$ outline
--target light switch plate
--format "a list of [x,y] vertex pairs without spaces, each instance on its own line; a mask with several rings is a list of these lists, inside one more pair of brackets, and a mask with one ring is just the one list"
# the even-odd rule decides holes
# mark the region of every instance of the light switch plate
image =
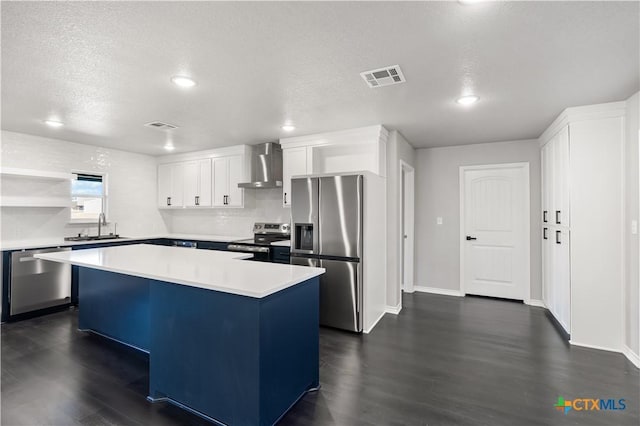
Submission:
[[632,220],[631,223],[631,232],[633,235],[637,235],[638,233],[638,221],[636,220]]
[[437,217],[436,221],[437,225],[442,225],[443,223],[443,218],[441,217]]

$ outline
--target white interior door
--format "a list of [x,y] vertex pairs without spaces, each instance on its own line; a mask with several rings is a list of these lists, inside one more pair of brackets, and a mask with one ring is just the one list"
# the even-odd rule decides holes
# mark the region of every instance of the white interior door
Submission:
[[405,163],[401,163],[402,199],[402,258],[402,287],[405,292],[414,292],[414,184],[415,176],[414,169]]
[[461,284],[463,293],[520,300],[528,300],[529,282],[529,183],[528,164],[516,164],[461,168],[462,235],[461,266]]

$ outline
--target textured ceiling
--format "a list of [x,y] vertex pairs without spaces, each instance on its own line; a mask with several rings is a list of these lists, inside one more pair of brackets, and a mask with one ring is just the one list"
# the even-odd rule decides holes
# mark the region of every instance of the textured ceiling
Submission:
[[[453,2],[346,2],[342,3],[290,2],[2,2],[2,129],[158,155],[169,136],[179,152],[245,143],[253,144],[290,136],[378,124],[399,130],[417,148],[536,138],[565,107],[622,100],[639,90],[640,21],[639,2],[493,2],[469,6]],[[375,89],[368,88],[358,73],[396,63],[401,66],[408,83]],[[175,74],[190,74],[199,84],[190,90],[179,89],[168,81]],[[471,108],[460,107],[453,100],[469,90],[482,98]],[[170,134],[142,126],[155,119],[181,126]],[[67,125],[55,130],[42,124],[46,118],[57,118]],[[298,128],[285,135],[279,126],[291,120]]]

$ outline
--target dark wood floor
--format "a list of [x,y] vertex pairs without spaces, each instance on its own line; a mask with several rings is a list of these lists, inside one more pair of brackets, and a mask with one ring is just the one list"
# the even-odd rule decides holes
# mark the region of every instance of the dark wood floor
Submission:
[[[359,336],[328,329],[321,329],[321,390],[307,395],[282,419],[281,425],[639,425],[640,377],[638,370],[620,354],[567,346],[541,309],[515,303],[473,297],[461,298],[422,294],[404,295],[404,308],[399,316],[387,315],[370,335]],[[148,362],[145,356],[96,336],[77,331],[77,313],[70,311],[17,323],[2,325],[1,424],[9,425],[206,425],[205,421],[167,403],[150,404],[145,400]],[[566,416],[552,408],[559,395],[565,398],[625,398],[627,406],[625,411],[569,412]]]

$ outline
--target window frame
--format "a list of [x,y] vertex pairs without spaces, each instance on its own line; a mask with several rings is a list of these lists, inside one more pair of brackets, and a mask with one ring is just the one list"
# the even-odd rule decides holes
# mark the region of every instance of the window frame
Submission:
[[[103,208],[102,210],[106,217],[108,220],[109,215],[108,177],[108,173],[104,172],[80,170],[72,170],[73,180],[77,180],[78,175],[86,175],[99,176],[102,178],[103,190],[102,201],[103,199]],[[97,217],[95,220],[83,219],[76,219],[72,218],[72,208],[69,209],[69,215],[68,224],[97,224]],[[70,202],[74,196],[74,195],[71,183],[70,194]],[[107,224],[109,222],[107,219]]]

